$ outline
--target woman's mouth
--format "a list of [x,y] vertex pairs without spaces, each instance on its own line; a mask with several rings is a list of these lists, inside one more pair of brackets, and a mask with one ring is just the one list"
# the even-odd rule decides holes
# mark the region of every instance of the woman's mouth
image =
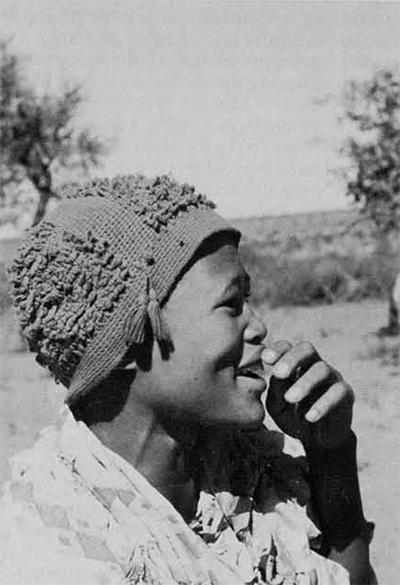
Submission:
[[260,379],[260,378],[264,379],[264,368],[261,360],[258,360],[249,364],[245,364],[236,369],[235,373],[235,377],[242,376],[254,379]]

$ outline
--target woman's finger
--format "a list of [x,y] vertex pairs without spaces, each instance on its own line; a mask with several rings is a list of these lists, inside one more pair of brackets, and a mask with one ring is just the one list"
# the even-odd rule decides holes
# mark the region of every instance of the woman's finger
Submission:
[[285,394],[286,401],[292,403],[297,403],[307,397],[312,398],[312,394],[318,391],[319,395],[331,385],[338,381],[338,373],[324,361],[320,360],[310,366],[308,370],[302,375],[296,381],[288,390]]
[[267,365],[272,366],[287,352],[292,348],[292,344],[285,340],[280,340],[268,345],[267,345],[263,351],[262,356],[262,361],[266,363]]
[[332,385],[324,394],[323,393],[320,397],[312,406],[305,415],[306,420],[311,423],[314,423],[322,419],[341,405],[350,407],[354,400],[354,394],[349,385],[342,380]]
[[299,373],[300,375],[320,358],[314,346],[308,342],[301,342],[282,355],[275,363],[273,368],[272,375],[282,379],[289,378]]

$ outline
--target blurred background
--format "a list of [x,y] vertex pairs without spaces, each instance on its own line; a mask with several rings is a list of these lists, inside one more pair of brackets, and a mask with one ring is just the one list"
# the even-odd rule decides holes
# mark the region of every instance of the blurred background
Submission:
[[1,0],[0,223],[0,347],[1,386],[0,403],[0,483],[9,476],[8,458],[31,444],[38,432],[55,418],[62,404],[62,391],[27,352],[14,317],[5,270],[15,253],[22,230],[36,223],[56,204],[61,185],[91,177],[137,172],[152,175],[167,173],[194,185],[216,202],[220,213],[229,218],[243,231],[242,256],[253,278],[253,302],[267,324],[270,339],[311,340],[353,385],[357,397],[354,426],[359,438],[359,468],[366,515],[377,524],[371,556],[382,585],[397,584],[399,572],[399,345],[400,97],[399,93],[400,7],[399,2],[330,1],[242,1]]

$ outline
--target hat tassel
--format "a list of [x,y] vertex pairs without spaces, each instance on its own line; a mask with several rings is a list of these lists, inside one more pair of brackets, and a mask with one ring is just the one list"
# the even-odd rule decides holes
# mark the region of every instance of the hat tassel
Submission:
[[155,291],[150,284],[149,297],[149,301],[147,309],[154,336],[159,341],[170,341],[170,334],[169,329],[156,296]]
[[134,344],[143,344],[145,337],[145,328],[147,320],[149,318],[154,337],[159,341],[170,341],[171,338],[168,326],[164,317],[155,292],[149,280],[147,281],[146,292],[138,296],[137,302],[130,313],[125,324],[125,333],[127,345]]
[[136,344],[143,344],[145,337],[145,327],[147,319],[148,296],[147,293],[139,295],[137,304],[134,307],[130,313],[125,323],[125,333],[127,345]]

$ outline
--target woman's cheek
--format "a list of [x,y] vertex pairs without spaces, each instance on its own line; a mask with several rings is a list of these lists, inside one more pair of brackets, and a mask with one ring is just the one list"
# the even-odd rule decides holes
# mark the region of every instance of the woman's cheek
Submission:
[[231,324],[223,328],[220,337],[224,342],[217,345],[217,343],[213,344],[213,350],[214,360],[222,367],[226,367],[235,368],[239,363],[242,357],[244,345],[244,340],[242,330],[235,324]]

